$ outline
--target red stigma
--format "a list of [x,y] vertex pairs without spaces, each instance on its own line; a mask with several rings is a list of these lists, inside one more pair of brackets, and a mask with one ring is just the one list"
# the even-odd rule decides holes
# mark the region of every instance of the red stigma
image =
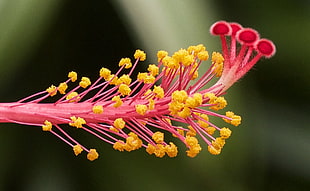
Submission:
[[258,40],[259,40],[259,33],[256,31],[250,28],[245,28],[237,32],[237,39],[241,44],[252,45]]
[[224,21],[219,21],[215,23],[211,26],[210,31],[210,33],[214,35],[230,35],[232,31],[232,30],[229,23],[228,23]]
[[260,39],[256,44],[256,50],[261,54],[268,58],[272,57],[275,53],[276,52],[276,48],[275,46],[270,40],[266,39]]
[[240,24],[236,23],[230,23],[230,25],[232,29],[232,35],[236,35],[237,32],[243,28]]

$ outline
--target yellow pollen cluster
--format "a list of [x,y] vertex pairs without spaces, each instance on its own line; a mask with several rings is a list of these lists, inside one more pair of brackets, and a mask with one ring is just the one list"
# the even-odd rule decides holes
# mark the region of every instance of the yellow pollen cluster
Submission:
[[221,150],[225,144],[225,139],[224,139],[220,137],[217,138],[213,141],[212,141],[211,145],[208,146],[208,150],[211,154],[216,155],[220,154]]
[[186,91],[182,90],[177,90],[173,92],[171,96],[172,99],[170,103],[169,104],[169,110],[171,115],[177,115],[182,118],[185,118],[190,116],[192,112],[191,109],[198,107],[202,104],[203,98],[202,94],[198,93],[193,94],[193,96],[191,97],[189,97]]
[[140,59],[138,60],[142,61],[146,60],[146,55],[144,51],[137,49],[134,54],[134,58],[136,59]]
[[[201,119],[197,120],[197,122],[200,126],[204,128],[208,128],[209,124],[207,123],[209,120],[209,119],[208,115],[204,114],[194,113],[203,119],[202,121]],[[214,130],[215,132],[215,129]]]
[[235,126],[237,126],[241,124],[241,116],[237,115],[236,116],[233,112],[229,111],[227,113],[226,111],[226,116],[230,118],[231,118],[231,120],[223,118],[224,121],[231,124]]
[[199,45],[191,46],[189,46],[187,50],[189,54],[191,54],[195,56],[198,56],[199,53],[202,52],[206,51],[206,47],[204,45],[200,44]]
[[128,85],[124,84],[120,84],[119,87],[118,92],[121,93],[122,96],[129,95],[131,91],[130,87]]
[[45,131],[51,131],[52,129],[52,123],[47,120],[45,120],[44,123],[44,125],[42,125],[42,130]]
[[147,70],[149,71],[152,76],[157,76],[159,73],[159,67],[154,64],[150,64],[152,65],[149,65]]
[[126,70],[127,69],[132,67],[132,64],[130,58],[123,58],[119,61],[119,65],[120,67],[124,65],[125,65]]
[[199,143],[198,142],[197,138],[192,136],[186,136],[185,141],[186,143],[189,148],[190,149],[185,152],[187,152],[187,156],[191,157],[195,157],[202,149]]
[[112,106],[116,108],[121,106],[123,103],[123,102],[120,97],[121,96],[115,96],[112,98],[112,102],[113,101],[116,103]]
[[224,129],[223,127],[220,131],[220,136],[222,139],[226,139],[230,137],[232,132],[229,128],[224,127]]
[[99,155],[97,151],[95,150],[97,149],[90,149],[90,150],[87,155],[87,159],[91,161],[93,161],[97,159],[98,159]]
[[66,100],[71,100],[68,102],[75,102],[79,101],[80,97],[79,97],[77,92],[72,92],[66,96]]
[[147,149],[146,147],[146,152],[150,154],[150,155],[153,154],[157,157],[161,158],[165,156],[166,153],[169,157],[176,157],[178,152],[178,150],[175,144],[171,142],[170,142],[168,146],[168,144],[164,146],[163,144],[158,144],[154,145],[152,144],[148,144]]
[[141,115],[145,115],[145,114],[147,111],[147,106],[142,104],[137,104],[135,107],[137,113]]
[[72,122],[68,124],[71,126],[78,128],[82,128],[83,126],[81,125],[86,124],[86,122],[83,118],[79,117],[77,118],[74,116],[70,117],[70,118]]
[[83,148],[79,145],[74,145],[73,148],[74,153],[76,156],[80,154],[83,150]]
[[103,106],[101,105],[96,105],[95,107],[94,105],[92,109],[93,113],[98,114],[102,114],[103,112]]
[[227,106],[227,102],[224,97],[218,97],[214,95],[216,94],[211,93],[208,93],[204,94],[204,97],[207,98],[207,97],[209,98],[209,102],[210,104],[214,104],[214,106],[212,106],[209,108],[217,111],[226,107]]
[[116,150],[120,151],[124,151],[124,150],[129,152],[135,150],[136,150],[142,147],[142,141],[135,133],[131,132],[128,135],[127,139],[126,137],[126,143],[120,140],[114,143],[113,148]]
[[150,84],[155,82],[155,77],[153,75],[146,73],[138,73],[137,79],[139,80],[137,81],[143,82],[147,84]]
[[213,72],[216,76],[216,77],[220,77],[222,73],[223,68],[224,58],[225,57],[221,56],[223,55],[217,52],[213,52],[212,55],[212,60],[213,68],[212,66]]
[[119,118],[115,119],[113,124],[115,128],[119,129],[123,129],[124,128],[126,123],[125,122],[122,118]]
[[172,57],[172,58],[176,60],[177,63],[181,63],[185,66],[188,66],[194,62],[194,55],[188,53],[188,51],[184,49],[180,49],[180,50],[174,53]]
[[50,86],[50,87],[45,90],[51,95],[49,96],[53,96],[57,94],[57,87],[56,87],[53,85]]
[[91,86],[91,82],[90,79],[86,77],[82,77],[82,78],[79,84],[82,88],[87,88],[90,84]]
[[68,85],[64,82],[62,83],[60,83],[58,87],[58,90],[60,94],[67,94],[65,92],[68,87]]
[[148,109],[151,110],[153,110],[155,107],[155,100],[151,99],[149,99],[149,105]]
[[165,57],[168,56],[168,52],[163,50],[161,50],[157,52],[158,63],[159,62]]
[[154,85],[153,92],[155,95],[155,97],[160,99],[164,97],[164,91],[162,87]]
[[68,78],[70,78],[72,82],[75,82],[77,79],[77,73],[73,71],[72,71],[68,73]]
[[157,131],[159,132],[155,132],[152,136],[152,139],[157,143],[163,143],[164,141],[164,133]]
[[130,75],[124,74],[122,76],[117,79],[117,84],[115,85],[126,84],[124,85],[129,85],[131,82],[132,81],[130,77],[128,76]]
[[103,78],[107,81],[111,75],[111,71],[109,69],[102,67],[104,68],[101,68],[99,74],[101,75],[99,76]]

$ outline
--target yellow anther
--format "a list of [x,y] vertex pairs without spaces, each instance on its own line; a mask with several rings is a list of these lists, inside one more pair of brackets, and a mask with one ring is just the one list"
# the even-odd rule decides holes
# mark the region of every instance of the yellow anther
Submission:
[[220,137],[216,138],[213,142],[212,140],[212,146],[216,149],[222,149],[225,144],[225,139],[223,139]]
[[123,129],[124,128],[126,123],[125,122],[122,118],[119,118],[115,119],[113,124],[115,128],[119,129]]
[[153,93],[154,92],[155,93],[155,97],[160,98],[160,99],[164,97],[164,91],[162,87],[154,85]]
[[231,119],[227,119],[223,118],[224,121],[231,124],[235,126],[237,126],[241,124],[241,116],[237,115],[236,116],[233,112],[229,111],[227,113],[226,111],[226,116],[230,118]]
[[210,107],[210,109],[216,110],[217,111],[226,107],[227,106],[227,102],[224,97],[217,97],[213,102],[209,101],[210,104],[215,104],[215,105]]
[[224,127],[224,129],[223,127],[220,131],[220,136],[222,139],[226,139],[230,137],[232,132],[229,128]]
[[213,52],[212,55],[212,61],[213,67],[212,67],[214,75],[215,73],[217,77],[220,77],[222,73],[223,67],[224,58],[221,54],[217,52]]
[[208,151],[213,155],[219,155],[221,151],[221,149],[217,149],[211,145],[208,145]]
[[193,158],[194,157],[198,155],[196,154],[199,154],[202,149],[200,145],[198,144],[194,145],[193,146],[189,148],[190,149],[186,151],[187,155],[188,156]]
[[109,130],[113,131],[118,133],[120,131],[118,129],[114,127],[110,127]]
[[50,86],[50,87],[45,90],[51,95],[49,96],[53,96],[57,94],[57,88],[53,85]]
[[176,59],[173,58],[169,56],[167,56],[163,58],[162,61],[163,65],[169,68],[170,69],[178,69],[180,66]]
[[197,54],[198,59],[202,60],[203,61],[207,60],[209,57],[208,51],[202,51]]
[[185,107],[182,109],[183,110],[177,113],[179,117],[184,118],[186,118],[190,116],[191,114],[191,109],[187,107]]
[[110,75],[111,75],[111,71],[109,69],[103,67],[102,69],[101,67],[99,74],[101,75],[99,76],[105,79],[105,80],[109,79]]
[[161,144],[157,144],[155,148],[154,154],[156,155],[154,156],[161,158],[165,156],[166,152],[165,146]]
[[101,105],[95,105],[95,107],[94,105],[92,109],[93,113],[98,114],[102,114],[103,112],[103,106]]
[[127,151],[131,151],[141,148],[142,144],[142,140],[140,139],[139,138],[135,133],[131,132],[127,135],[130,135],[126,138],[126,142],[124,150],[125,149]]
[[71,100],[68,102],[75,102],[79,101],[80,97],[79,97],[77,92],[73,92],[69,93],[66,97],[66,100]]
[[195,80],[199,75],[198,71],[197,70],[193,70],[193,68],[190,72],[190,75],[192,75],[191,80]]
[[181,49],[177,51],[172,55],[172,59],[173,58],[179,63],[183,62],[185,57],[190,54],[188,52],[188,51],[184,49]]
[[214,102],[217,98],[217,96],[213,93],[205,93],[204,96],[204,98],[209,98],[209,103],[214,103]]
[[72,122],[68,124],[71,126],[78,128],[82,128],[83,126],[81,125],[85,124],[86,124],[86,123],[85,119],[84,119],[80,117],[76,118],[77,117],[74,116],[70,117],[70,118]]
[[116,108],[121,106],[123,103],[123,102],[120,97],[121,96],[114,96],[112,99],[112,101],[115,101],[115,104],[112,106]]
[[216,129],[214,127],[210,126],[208,127],[206,127],[205,130],[209,135],[213,135]]
[[86,77],[82,77],[82,78],[79,84],[82,88],[85,88],[89,86],[90,84],[91,86],[91,82],[90,79]]
[[153,155],[156,149],[156,147],[154,145],[150,144],[148,144],[146,148],[146,152],[151,155],[152,153]]
[[188,95],[186,91],[182,90],[181,91],[177,90],[173,92],[171,96],[172,97],[172,101],[183,103],[185,103],[185,102],[188,97]]
[[137,80],[141,82],[144,82],[145,78],[149,75],[146,73],[141,73],[139,72],[137,76]]
[[130,58],[123,58],[119,61],[119,65],[120,67],[124,65],[125,65],[126,70],[127,69],[132,67],[132,64]]
[[151,89],[147,89],[147,91],[142,95],[146,96],[149,96],[152,92],[152,90]]
[[185,106],[190,108],[194,108],[200,106],[202,103],[202,95],[200,93],[196,93],[192,96],[194,97],[189,97],[186,99]]
[[205,46],[201,44],[194,46],[189,46],[187,50],[189,54],[194,54],[192,55],[197,56],[198,53],[206,50]]
[[194,63],[195,60],[193,55],[187,55],[182,59],[182,63],[184,66],[188,66]]
[[118,81],[118,77],[113,74],[112,74],[105,80],[109,82],[109,84],[113,85],[117,85]]
[[164,133],[158,131],[156,132],[152,135],[152,139],[157,143],[163,143],[164,141]]
[[[180,136],[184,136],[184,130],[180,129],[177,129],[177,131]],[[175,134],[173,134],[174,137],[179,137]]]
[[122,94],[120,95],[126,96],[124,95],[129,95],[131,91],[131,90],[128,85],[124,84],[121,84],[119,87],[118,92]]
[[213,52],[212,55],[212,62],[215,63],[223,63],[224,62],[224,58],[221,53],[217,52]]
[[159,67],[154,64],[152,64],[148,66],[148,70],[152,76],[157,76],[159,73]]
[[45,131],[51,131],[52,129],[52,123],[47,120],[45,120],[44,123],[44,125],[42,125],[42,130]]
[[58,90],[60,94],[65,94],[65,92],[68,87],[66,83],[64,82],[62,83],[60,83],[58,87]]
[[120,140],[118,141],[113,144],[113,148],[116,150],[120,151],[124,151],[125,143],[122,141]]
[[165,147],[166,152],[169,157],[176,157],[178,152],[177,146],[173,143],[171,141],[168,146],[167,144]]
[[188,126],[189,130],[188,132],[187,130],[186,136],[196,136],[196,131],[192,126]]
[[76,156],[80,154],[83,150],[83,148],[79,145],[74,145],[73,148],[74,153]]
[[149,99],[149,104],[148,108],[149,110],[153,110],[155,107],[155,100],[151,99]]
[[168,104],[169,108],[169,110],[173,116],[174,115],[178,113],[176,112],[179,112],[183,107],[184,109],[184,104],[179,102],[174,101]]
[[163,50],[161,50],[157,52],[158,63],[159,62],[165,57],[168,56],[168,52]]
[[138,104],[136,105],[135,106],[136,112],[141,115],[145,115],[145,114],[147,111],[147,106],[142,104]]
[[144,51],[137,49],[134,54],[134,58],[136,59],[140,59],[138,60],[142,61],[146,60],[146,53]]
[[206,128],[210,125],[205,121],[207,121],[209,121],[209,119],[208,115],[204,114],[199,115],[201,118],[205,120],[204,122],[203,120],[198,120],[197,122],[201,127]]
[[235,115],[234,116],[230,123],[235,126],[237,126],[241,124],[241,116]]
[[155,82],[155,77],[151,75],[150,75],[146,76],[146,78],[144,79],[144,83],[149,84],[151,84]]
[[124,74],[122,76],[118,78],[117,82],[118,86],[120,84],[124,84],[129,85],[130,84],[132,80],[129,76],[130,75]]
[[72,82],[75,82],[77,79],[77,73],[73,71],[72,71],[68,73],[68,78],[70,78]]
[[185,140],[186,144],[190,147],[194,146],[198,144],[198,141],[196,137],[190,136],[186,136]]
[[87,159],[91,161],[93,161],[97,159],[98,159],[99,155],[97,151],[95,150],[97,149],[90,149],[90,150],[87,155]]

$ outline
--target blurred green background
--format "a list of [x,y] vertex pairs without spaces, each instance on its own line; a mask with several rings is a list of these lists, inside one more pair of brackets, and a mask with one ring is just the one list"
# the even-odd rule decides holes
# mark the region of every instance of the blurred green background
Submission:
[[14,101],[44,89],[53,83],[57,84],[66,79],[67,72],[74,70],[81,75],[96,79],[99,69],[103,66],[116,70],[115,66],[121,57],[131,56],[136,48],[144,49],[148,55],[148,63],[155,62],[156,51],[162,48],[170,52],[203,42],[209,51],[220,51],[219,39],[208,34],[209,25],[218,20],[236,21],[247,27],[252,27],[258,30],[262,37],[272,39],[277,47],[277,53],[272,59],[260,61],[251,72],[231,89],[226,97],[229,103],[229,108],[243,117],[243,124],[233,130],[233,135],[220,156],[212,156],[205,150],[194,159],[186,157],[185,150],[181,146],[179,157],[172,159],[168,158],[160,159],[148,155],[142,150],[129,153],[121,153],[113,150],[111,146],[98,140],[90,135],[78,132],[79,140],[88,146],[97,148],[101,155],[98,161],[90,162],[83,156],[75,157],[68,146],[50,134],[46,134],[36,127],[10,124],[0,124],[0,190],[21,190],[25,191],[42,190],[70,191],[75,190],[130,190],[140,191],[171,190],[235,190],[239,191],[264,190],[308,190],[310,186],[310,131],[309,127],[310,69],[310,0],[261,0],[252,1],[238,0],[234,1],[214,0],[113,0],[107,1],[97,0],[87,1],[65,0],[0,0],[0,102]]

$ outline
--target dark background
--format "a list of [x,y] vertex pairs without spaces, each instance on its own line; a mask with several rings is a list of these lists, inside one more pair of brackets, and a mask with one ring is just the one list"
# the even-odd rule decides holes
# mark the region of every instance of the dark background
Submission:
[[[1,164],[0,169],[0,190],[142,190],[291,190],[308,190],[310,186],[309,102],[310,88],[309,78],[310,40],[310,4],[308,0],[289,1],[291,0],[277,1],[264,0],[258,1],[228,1],[221,0],[208,2],[215,10],[214,21],[221,19],[238,22],[245,26],[249,26],[261,31],[262,36],[273,40],[277,47],[277,54],[269,60],[263,60],[233,89],[228,97],[231,109],[236,110],[243,116],[244,123],[234,131],[233,136],[221,155],[212,157],[206,150],[193,159],[186,157],[183,150],[176,159],[160,159],[150,156],[143,151],[119,153],[110,146],[85,133],[79,134],[79,140],[95,147],[101,154],[99,160],[92,162],[87,161],[84,156],[74,157],[71,148],[50,134],[45,133],[35,127],[11,124],[1,124],[0,133]],[[43,3],[37,2],[42,8],[36,7],[33,0],[33,14],[27,22],[21,22],[21,27],[12,28],[11,42],[6,41],[9,36],[4,32],[10,21],[4,16],[0,21],[0,47],[1,87],[0,102],[11,102],[46,88],[52,83],[57,84],[65,79],[68,71],[73,70],[94,80],[98,75],[98,70],[103,66],[115,71],[120,58],[133,55],[134,50],[142,46],[134,39],[126,19],[117,7],[109,1],[81,1],[65,0],[53,4],[53,14],[45,15],[48,19],[42,21]],[[6,15],[20,15],[19,1],[10,1],[3,5],[0,14]],[[40,30],[30,28],[37,23],[43,23]],[[73,136],[78,134],[72,130]]]

